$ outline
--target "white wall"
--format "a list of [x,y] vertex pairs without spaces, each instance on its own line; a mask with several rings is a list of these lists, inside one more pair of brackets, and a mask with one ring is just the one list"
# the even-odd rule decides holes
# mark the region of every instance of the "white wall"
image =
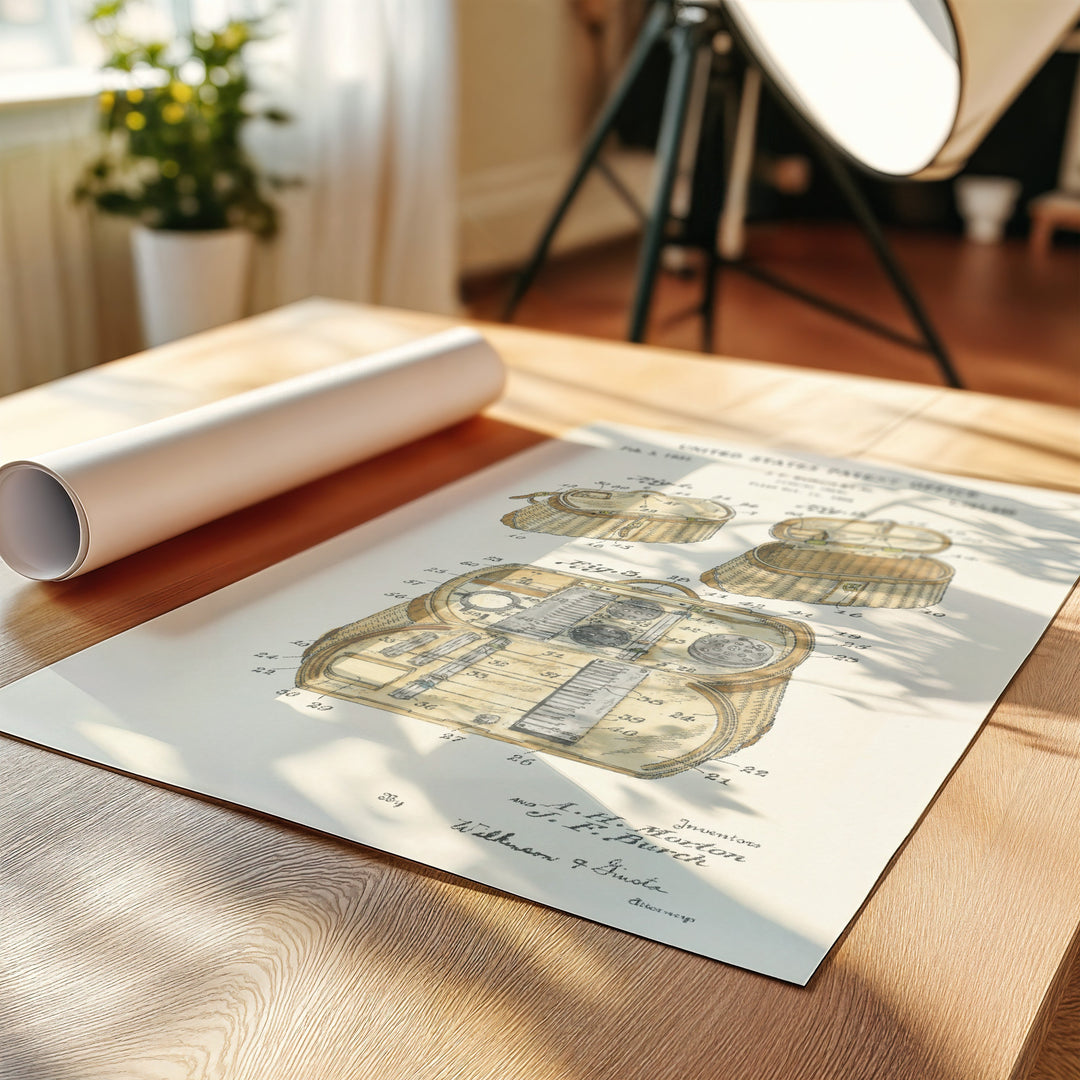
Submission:
[[[461,263],[465,274],[513,266],[527,256],[576,162],[591,119],[598,90],[592,43],[569,0],[457,0],[459,20],[460,120],[459,173]],[[555,241],[557,251],[634,231],[638,221],[598,175],[588,181]],[[610,159],[630,187],[646,199],[651,178],[651,156],[616,152]],[[612,0],[613,36],[618,38],[623,0]]]

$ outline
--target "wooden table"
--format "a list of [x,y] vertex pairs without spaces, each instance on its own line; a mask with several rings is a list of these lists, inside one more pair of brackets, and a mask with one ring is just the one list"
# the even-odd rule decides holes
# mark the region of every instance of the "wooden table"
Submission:
[[[139,781],[7,739],[0,739],[0,1076],[25,1080],[221,1077],[237,1080],[352,1078],[631,1080],[887,1078],[925,1080],[1079,1075],[1080,987],[1068,983],[1080,939],[1080,603],[1074,593],[838,946],[804,990],[593,924],[411,863]],[[490,326],[485,330],[512,370],[508,392],[485,416],[222,520],[69,583],[37,585],[0,571],[0,683],[15,679],[580,422],[604,419],[1045,486],[1080,489],[1080,415],[1067,409],[909,384],[829,375]],[[14,457],[124,427],[443,328],[445,318],[309,301],[0,400],[0,456]]]

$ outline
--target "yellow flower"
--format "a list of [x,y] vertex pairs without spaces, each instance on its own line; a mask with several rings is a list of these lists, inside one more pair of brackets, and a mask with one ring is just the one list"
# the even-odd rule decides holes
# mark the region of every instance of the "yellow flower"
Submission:
[[108,112],[112,110],[115,100],[115,94],[110,91],[105,91],[100,94],[99,99],[99,104],[101,111]]
[[185,110],[184,106],[176,102],[172,102],[165,105],[162,109],[162,117],[167,124],[176,124],[182,121],[185,115]]
[[135,112],[129,112],[125,118],[125,123],[128,128],[133,131],[141,131],[146,125],[146,118],[141,113]]
[[126,91],[126,96],[128,101],[133,104],[138,104],[143,100],[144,94],[142,90],[138,88],[133,88]]
[[171,95],[176,102],[185,103],[189,102],[193,96],[193,91],[191,87],[183,82],[173,81],[170,85],[170,91]]
[[180,169],[179,165],[175,160],[167,159],[161,162],[160,171],[162,176],[168,178],[175,178],[179,173]]
[[219,39],[222,45],[227,49],[234,50],[247,41],[247,33],[244,27],[236,23],[232,23],[222,32]]

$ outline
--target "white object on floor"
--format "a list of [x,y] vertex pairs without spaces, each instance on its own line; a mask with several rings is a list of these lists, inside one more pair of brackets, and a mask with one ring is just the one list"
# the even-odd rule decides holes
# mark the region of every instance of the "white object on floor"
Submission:
[[1020,182],[1014,178],[991,176],[965,176],[957,179],[954,184],[957,206],[965,224],[965,232],[968,239],[980,243],[996,243],[1001,241],[1007,221],[1012,216],[1021,188]]

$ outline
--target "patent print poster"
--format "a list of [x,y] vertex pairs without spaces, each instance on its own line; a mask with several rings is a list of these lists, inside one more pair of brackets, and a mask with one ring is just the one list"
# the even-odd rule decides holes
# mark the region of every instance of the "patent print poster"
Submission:
[[527,453],[0,691],[0,728],[27,739],[369,844],[636,934],[800,984],[806,982],[859,906],[1069,591],[1080,564],[1080,505],[1073,496],[624,429],[594,428]]

